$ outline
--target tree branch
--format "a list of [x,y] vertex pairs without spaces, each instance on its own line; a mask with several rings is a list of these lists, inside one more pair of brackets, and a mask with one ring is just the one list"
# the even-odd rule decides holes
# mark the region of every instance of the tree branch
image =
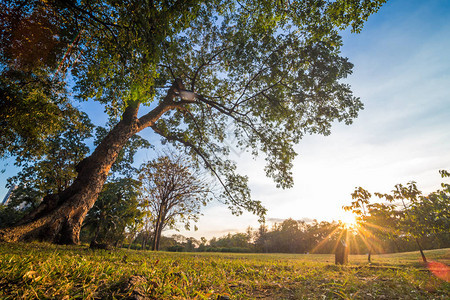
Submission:
[[226,193],[234,204],[239,205],[239,202],[235,199],[234,198],[231,193],[228,189],[223,181],[220,176],[212,166],[203,152],[191,142],[183,140],[175,135],[165,134],[156,127],[156,125],[151,126],[151,127],[154,131],[154,132],[170,141],[174,141],[178,142],[182,144],[186,147],[191,149],[200,156],[202,160],[203,160],[207,167],[214,175],[218,180],[221,185],[224,189]]
[[193,103],[196,101],[183,100],[176,102],[172,100],[177,96],[177,92],[185,88],[181,80],[182,79],[177,78],[169,89],[166,96],[164,98],[159,104],[159,105],[138,120],[138,124],[139,132],[145,128],[153,126],[158,119],[166,112],[175,109],[186,109],[185,104]]
[[195,83],[198,76],[202,68],[211,64],[212,61],[219,55],[225,51],[231,48],[232,47],[226,47],[220,50],[209,58],[209,60],[205,61],[201,64],[200,65],[195,72],[191,82],[191,90],[193,90],[194,92],[195,87]]

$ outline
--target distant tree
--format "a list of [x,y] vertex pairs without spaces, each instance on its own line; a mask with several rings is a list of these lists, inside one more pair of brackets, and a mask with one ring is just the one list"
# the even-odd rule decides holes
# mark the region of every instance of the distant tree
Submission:
[[255,244],[256,250],[257,248],[259,252],[268,253],[269,249],[268,248],[268,238],[267,234],[268,232],[268,228],[266,224],[264,223],[262,223],[255,234]]
[[178,242],[175,238],[171,237],[161,236],[160,243],[160,249],[166,251],[181,252],[185,250],[182,242]]
[[140,201],[140,208],[142,209],[143,213],[143,224],[137,238],[141,241],[141,248],[142,250],[146,250],[151,242],[152,238],[154,234],[153,229],[153,223],[152,214],[148,207],[148,202],[144,201]]
[[200,252],[202,252],[206,251],[207,246],[207,242],[208,242],[206,238],[205,237],[201,237],[198,248],[199,253]]
[[210,242],[210,246],[214,248],[224,248],[229,249],[233,248],[250,249],[250,244],[249,244],[247,235],[244,233],[233,233],[235,234],[228,233],[227,235],[217,238],[212,239]]
[[271,252],[299,253],[305,252],[303,234],[299,222],[295,220],[291,219],[286,219],[280,224],[275,224],[272,231],[269,235],[269,248],[272,248]]
[[261,225],[255,234],[255,247],[261,252],[273,252],[296,253],[303,253],[308,251],[308,243],[306,230],[307,226],[304,222],[291,219],[285,219],[281,224],[276,223],[273,225],[272,230],[268,230],[267,226]]
[[337,243],[340,234],[340,230],[341,224],[334,221],[332,222],[323,221],[319,222],[317,220],[313,220],[313,222],[307,225],[307,233],[308,231],[307,239],[311,245],[310,252],[315,253],[333,253]]
[[145,223],[145,214],[139,207],[139,210],[140,214],[131,222],[127,225],[126,232],[128,245],[128,249],[131,249],[132,246],[135,241],[139,236],[140,232],[144,231],[142,229]]
[[200,242],[194,238],[192,237],[188,237],[186,243],[184,246],[184,251],[189,252],[193,252],[200,244]]
[[170,155],[172,156],[162,156],[156,159],[143,164],[139,170],[139,179],[142,183],[142,197],[150,217],[154,232],[152,250],[159,250],[159,246],[161,234],[164,228],[176,228],[177,222],[184,223],[185,227],[189,230],[191,221],[197,221],[200,214],[200,209],[202,205],[206,205],[210,198],[209,194],[210,188],[193,173],[189,167],[189,162],[181,156]]

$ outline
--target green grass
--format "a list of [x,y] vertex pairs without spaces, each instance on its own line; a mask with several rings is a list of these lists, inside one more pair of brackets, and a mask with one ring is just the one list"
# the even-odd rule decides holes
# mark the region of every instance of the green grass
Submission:
[[[221,299],[262,299],[450,299],[450,284],[432,275],[419,261],[420,255],[416,252],[387,255],[374,255],[372,264],[368,266],[366,256],[350,256],[350,263],[346,266],[334,266],[334,255],[252,254],[180,253],[117,250],[109,251],[99,250],[93,251],[84,247],[60,246],[39,243],[27,244],[0,244],[0,299],[123,299],[130,296],[144,296],[150,299]],[[450,249],[426,251],[427,258],[449,264],[450,260]]]

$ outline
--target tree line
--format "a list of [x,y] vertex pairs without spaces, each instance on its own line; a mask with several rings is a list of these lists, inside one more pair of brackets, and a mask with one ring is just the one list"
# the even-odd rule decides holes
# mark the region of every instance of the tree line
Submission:
[[[302,254],[306,253],[329,254],[334,253],[342,231],[345,230],[345,225],[337,221],[330,222],[313,220],[312,222],[299,221],[288,219],[280,223],[276,223],[270,228],[264,224],[257,229],[248,228],[246,232],[236,233],[230,233],[221,237],[208,240],[204,238],[198,239],[176,235],[168,237],[162,237],[160,249],[165,251],[188,252],[228,252],[251,253],[295,253]],[[420,250],[414,238],[410,234],[410,229],[400,231],[388,226],[383,226],[383,230],[386,234],[377,237],[371,236],[370,241],[367,240],[367,235],[352,229],[347,229],[349,245],[351,254],[374,254],[393,253]],[[450,236],[447,229],[431,234],[423,235],[420,239],[421,247],[425,250],[444,248],[450,248]],[[143,238],[139,236],[132,244],[124,244],[133,249],[146,249],[141,242]],[[371,226],[367,225],[359,223],[359,226]]]

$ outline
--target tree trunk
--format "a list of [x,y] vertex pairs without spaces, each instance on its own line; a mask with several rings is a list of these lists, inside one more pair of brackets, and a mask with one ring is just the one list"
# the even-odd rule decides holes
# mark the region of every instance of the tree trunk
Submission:
[[162,202],[159,207],[158,215],[154,228],[154,238],[152,248],[153,251],[159,251],[160,242],[162,231],[162,229],[166,220],[167,210],[167,204],[166,199],[161,199]]
[[370,238],[369,236],[367,239],[368,255],[368,263],[371,263],[372,247],[372,246],[369,240]]
[[155,225],[154,232],[154,236],[153,240],[152,249],[154,251],[159,251],[160,240],[161,234],[161,230],[163,223],[161,215],[161,211],[160,210],[157,221]]
[[399,246],[396,240],[394,239],[396,238],[392,239],[393,245],[394,243],[395,251],[391,251],[396,253],[401,251],[399,251]]
[[340,238],[337,242],[336,248],[335,251],[335,264],[338,264],[343,265],[348,263],[349,250],[348,243],[348,231],[345,229],[342,233],[342,238]]
[[94,242],[98,242],[98,238],[100,231],[101,227],[100,224],[98,224],[96,229],[95,234],[92,240],[91,239],[91,244],[96,243]]
[[141,250],[146,250],[146,245],[147,241],[148,237],[147,239],[148,234],[146,233],[147,234],[143,235],[142,240]]
[[416,237],[415,240],[418,246],[422,259],[424,263],[427,263],[427,260],[424,253],[420,243],[419,242],[419,241]]
[[127,248],[129,251],[131,247],[136,238],[137,232],[137,230],[133,230],[131,238]]
[[159,251],[159,246],[158,231],[155,229],[153,236],[152,251]]
[[157,238],[157,251],[161,250],[160,249],[160,246],[162,231],[164,225],[163,220],[160,224],[159,229],[158,227]]
[[95,202],[105,182],[110,169],[124,145],[138,130],[137,114],[138,106],[134,107],[128,107],[125,111],[122,119],[109,133],[90,156],[81,161],[76,168],[78,175],[71,186],[60,193],[46,196],[40,206],[14,226],[0,230],[0,240],[9,242],[23,240],[43,240],[60,244],[79,244],[79,235],[84,218]]

